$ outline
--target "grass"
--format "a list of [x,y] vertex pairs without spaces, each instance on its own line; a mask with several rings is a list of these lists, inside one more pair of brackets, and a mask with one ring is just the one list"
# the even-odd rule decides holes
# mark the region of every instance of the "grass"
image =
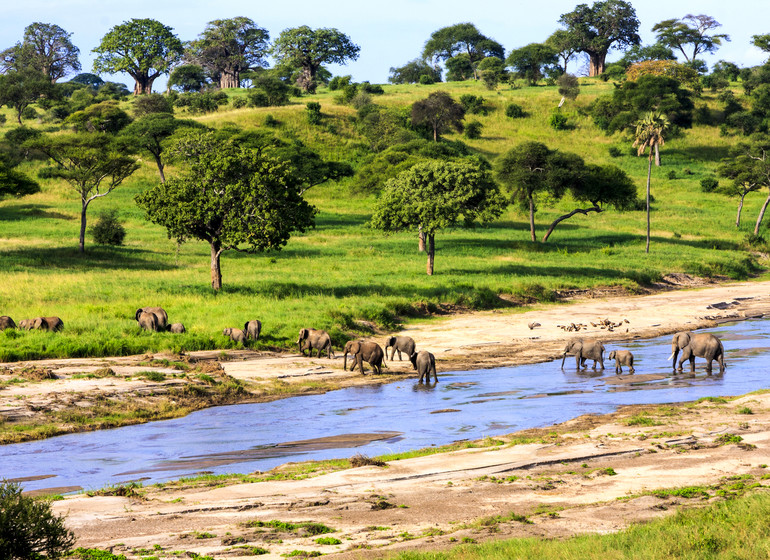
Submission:
[[674,515],[648,523],[635,525],[617,533],[602,535],[584,535],[561,540],[545,540],[534,538],[493,541],[478,545],[466,545],[439,552],[407,552],[392,556],[390,560],[493,560],[513,558],[536,558],[543,560],[574,558],[585,560],[627,559],[642,560],[657,560],[663,558],[690,560],[739,558],[746,560],[766,559],[770,553],[770,527],[766,522],[770,509],[770,494],[763,492],[697,509],[679,511]]
[[[764,196],[747,196],[744,227],[738,231],[733,224],[733,202],[720,195],[701,193],[699,179],[710,175],[736,138],[720,136],[716,127],[696,127],[680,138],[669,139],[663,149],[665,168],[653,170],[652,253],[644,254],[644,212],[608,212],[563,223],[547,244],[529,243],[526,215],[513,205],[489,227],[438,232],[435,277],[424,275],[425,260],[412,233],[386,236],[367,227],[375,196],[350,194],[355,178],[314,187],[305,194],[319,210],[315,230],[293,236],[283,251],[259,255],[225,253],[223,259],[224,289],[215,295],[209,287],[209,246],[192,241],[178,247],[160,227],[147,223],[132,197],[157,182],[157,171],[149,162],[109,196],[95,202],[90,209],[91,223],[101,211],[117,208],[128,232],[124,247],[99,247],[88,241],[85,256],[77,253],[78,202],[67,185],[57,180],[41,180],[42,193],[0,203],[0,253],[5,271],[0,296],[6,305],[2,311],[17,320],[40,315],[59,315],[66,325],[62,333],[5,331],[0,334],[0,361],[133,354],[160,350],[185,351],[237,347],[220,333],[223,328],[242,325],[247,319],[261,318],[264,330],[256,349],[292,348],[300,327],[326,328],[338,347],[351,337],[371,332],[356,322],[363,319],[389,330],[401,322],[446,308],[490,308],[510,305],[497,296],[507,294],[524,301],[549,301],[557,290],[620,286],[632,292],[672,271],[745,279],[760,270],[755,257],[743,247],[743,240]],[[467,82],[421,86],[385,86],[386,95],[373,98],[385,106],[404,107],[440,88],[457,98],[465,92],[483,96],[493,111],[477,117],[484,126],[482,138],[468,141],[470,148],[492,160],[521,141],[536,139],[554,148],[575,152],[591,163],[615,163],[631,175],[641,192],[646,178],[646,159],[630,156],[630,138],[603,135],[582,111],[595,96],[611,92],[612,84],[584,78],[580,97],[564,109],[575,130],[555,132],[546,122],[559,97],[555,87],[485,90],[480,84]],[[214,127],[233,121],[243,127],[261,127],[268,112],[282,124],[274,130],[285,139],[298,138],[328,158],[360,165],[367,154],[364,139],[355,131],[352,108],[335,104],[333,92],[321,91],[314,99],[322,104],[323,125],[309,126],[304,115],[305,98],[285,107],[225,109],[195,119]],[[137,307],[160,304],[168,311],[171,322],[183,322],[187,334],[141,332],[133,318]],[[542,204],[535,219],[541,234],[548,223],[575,203],[567,199],[554,205]],[[521,104],[529,115],[522,119],[507,119],[503,108],[512,101]],[[35,175],[42,161],[25,162],[20,170]],[[608,147],[619,146],[625,156],[610,158]],[[674,170],[679,179],[666,179],[667,171]],[[168,176],[179,171],[169,164]],[[9,121],[0,133],[16,125]]]

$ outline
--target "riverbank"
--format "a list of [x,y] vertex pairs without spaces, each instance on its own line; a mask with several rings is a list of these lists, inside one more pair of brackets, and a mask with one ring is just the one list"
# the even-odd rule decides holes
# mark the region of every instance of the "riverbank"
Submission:
[[[387,362],[386,374],[376,376],[344,371],[339,353],[335,359],[302,357],[298,354],[260,353],[243,350],[196,352],[181,356],[162,354],[115,358],[47,360],[0,364],[0,443],[12,443],[67,433],[115,427],[180,416],[199,409],[217,405],[265,401],[359,385],[380,384],[415,375],[408,361]],[[428,350],[436,354],[438,371],[469,370],[547,361],[560,358],[566,341],[574,337],[597,338],[607,343],[714,326],[719,322],[744,319],[770,313],[770,281],[706,285],[692,279],[679,277],[668,287],[696,284],[697,290],[670,289],[638,296],[587,293],[569,304],[538,305],[532,308],[449,315],[408,326],[401,333],[415,338],[418,348]],[[382,344],[385,334],[375,339]]]

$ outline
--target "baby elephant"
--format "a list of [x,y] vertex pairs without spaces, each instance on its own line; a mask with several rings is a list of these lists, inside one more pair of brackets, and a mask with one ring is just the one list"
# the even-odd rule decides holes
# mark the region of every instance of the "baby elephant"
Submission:
[[261,321],[255,319],[245,323],[243,330],[245,333],[247,338],[256,341],[258,341],[261,331],[262,326]]
[[630,375],[636,371],[633,366],[634,358],[633,354],[629,351],[625,350],[614,350],[610,352],[608,359],[610,360],[615,359],[615,366],[616,374],[622,374],[622,365],[628,366]]
[[411,337],[405,336],[391,336],[386,340],[385,349],[385,357],[388,358],[388,348],[392,348],[389,360],[394,360],[395,352],[397,351],[399,356],[399,360],[402,361],[402,351],[409,357],[415,352],[415,342]]
[[422,384],[424,376],[426,384],[430,382],[430,374],[432,373],[434,378],[434,382],[438,382],[437,377],[435,363],[435,358],[433,354],[427,351],[421,351],[418,353],[412,353],[410,356],[410,360],[415,370],[417,370],[420,376],[418,382]]
[[177,334],[181,334],[186,332],[186,329],[182,323],[174,323],[169,326],[169,332]]
[[231,338],[235,342],[240,343],[245,346],[247,342],[245,333],[241,329],[233,328],[227,328],[223,330],[223,335]]

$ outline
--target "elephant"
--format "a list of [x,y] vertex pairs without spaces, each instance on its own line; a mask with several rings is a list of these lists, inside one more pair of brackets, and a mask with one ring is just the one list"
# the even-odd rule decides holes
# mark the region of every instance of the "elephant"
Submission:
[[227,328],[223,330],[223,336],[229,336],[232,340],[245,346],[247,342],[246,335],[243,330],[236,328]]
[[262,326],[261,321],[255,319],[245,323],[243,330],[246,334],[246,337],[255,341],[258,341],[261,331]]
[[135,317],[138,322],[139,317],[142,312],[151,313],[156,316],[156,320],[157,328],[153,330],[162,331],[168,330],[168,316],[166,312],[163,308],[159,307],[144,307],[136,310]]
[[430,382],[430,374],[432,373],[434,378],[434,382],[438,381],[436,372],[435,361],[435,356],[431,353],[427,351],[420,351],[420,353],[414,352],[410,355],[410,360],[415,370],[417,370],[420,376],[418,382],[422,383],[424,376],[426,384]]
[[[695,373],[695,357],[704,357],[707,361],[706,371],[708,375],[712,375],[712,361],[716,360],[720,366],[720,373],[724,373],[725,369],[724,356],[724,348],[719,338],[709,333],[694,333],[688,331],[675,333],[672,339],[672,353],[668,359],[673,361],[672,366],[675,372],[680,372],[683,370],[682,365],[685,360],[689,360],[691,367],[691,373]],[[682,353],[677,365],[677,356],[681,350]]]
[[137,312],[136,319],[140,327],[145,330],[155,332],[161,330],[158,325],[158,318],[156,314],[149,312],[138,310]]
[[169,326],[169,332],[177,334],[181,334],[186,332],[186,329],[182,323],[174,323]]
[[636,371],[633,366],[634,358],[633,354],[629,351],[625,350],[614,350],[609,353],[608,360],[615,360],[615,368],[616,374],[622,374],[622,365],[628,366],[630,375]]
[[562,364],[563,368],[567,354],[574,354],[576,358],[576,363],[577,369],[586,366],[586,362],[589,358],[594,361],[593,369],[596,370],[596,364],[599,363],[600,369],[604,370],[603,356],[604,350],[604,346],[600,341],[594,340],[585,340],[579,338],[567,343],[564,350]]
[[360,368],[361,374],[364,376],[363,361],[369,362],[375,374],[382,374],[381,369],[384,357],[384,353],[381,347],[377,343],[368,341],[348,341],[345,346],[344,353],[343,369],[346,370],[347,355],[350,353],[353,359],[353,363],[351,367],[351,371],[355,370],[356,364]]
[[32,319],[24,319],[19,322],[18,326],[20,329],[27,330],[31,330],[33,327],[34,320]]
[[394,360],[395,353],[397,350],[400,362],[402,359],[402,351],[406,354],[408,358],[415,352],[415,342],[411,337],[405,336],[391,336],[386,340],[385,347],[385,358],[388,359],[388,348],[392,348],[389,360]]
[[10,316],[0,316],[0,330],[13,329],[17,328],[16,324]]
[[304,351],[308,349],[308,356],[312,356],[312,350],[317,348],[317,355],[319,358],[323,350],[327,350],[328,359],[334,356],[330,335],[325,331],[321,330],[302,328],[299,332],[299,337],[297,343],[301,353],[304,357]]
[[49,317],[38,317],[32,320],[32,326],[29,328],[34,329],[43,330],[56,332],[61,330],[64,326],[63,322],[60,318],[55,316]]

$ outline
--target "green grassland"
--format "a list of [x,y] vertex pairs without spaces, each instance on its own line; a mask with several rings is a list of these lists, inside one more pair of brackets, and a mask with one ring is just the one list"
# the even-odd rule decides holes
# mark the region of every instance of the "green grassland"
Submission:
[[[0,361],[60,356],[118,355],[165,349],[176,351],[232,347],[220,330],[258,317],[263,323],[263,336],[257,348],[284,348],[294,343],[299,327],[327,328],[338,346],[348,337],[368,332],[361,319],[386,329],[446,305],[474,308],[505,307],[500,294],[519,296],[523,301],[552,300],[554,290],[620,285],[632,292],[672,271],[744,279],[762,271],[762,263],[744,244],[765,194],[747,196],[742,229],[734,228],[736,200],[700,190],[700,179],[711,175],[737,138],[720,136],[717,127],[696,126],[662,147],[664,167],[654,168],[651,254],[644,254],[645,211],[616,212],[577,216],[560,225],[546,244],[529,242],[527,215],[514,205],[491,226],[438,232],[435,276],[425,276],[425,255],[417,252],[416,234],[383,235],[367,226],[376,196],[355,194],[355,178],[313,187],[305,195],[319,210],[315,229],[293,236],[283,251],[257,255],[227,252],[222,257],[223,288],[219,294],[210,290],[209,245],[195,240],[178,246],[161,227],[148,223],[132,198],[159,180],[153,161],[147,157],[139,171],[109,196],[95,201],[88,210],[91,225],[102,211],[115,208],[128,231],[124,247],[100,247],[87,238],[86,255],[78,254],[79,200],[64,182],[41,179],[42,193],[0,203],[0,312],[16,319],[58,314],[66,324],[62,333],[4,331],[0,336]],[[629,136],[605,136],[582,110],[598,95],[611,92],[613,84],[584,78],[580,96],[562,108],[574,128],[558,132],[548,126],[548,118],[560,99],[555,87],[487,90],[479,83],[468,82],[419,86],[385,86],[385,95],[371,97],[378,104],[403,108],[441,88],[458,98],[466,93],[483,96],[492,110],[486,115],[468,115],[484,124],[482,137],[471,141],[450,133],[447,139],[460,139],[491,161],[521,141],[538,140],[553,148],[577,153],[590,163],[619,165],[633,178],[642,196],[646,179],[647,157],[634,157]],[[322,103],[323,122],[315,127],[307,123],[304,97],[285,107],[230,109],[194,118],[214,128],[233,122],[244,128],[263,127],[267,114],[280,121],[274,132],[285,139],[298,138],[327,158],[360,165],[367,152],[365,140],[355,131],[355,109],[335,102],[335,93],[322,90],[311,99]],[[142,333],[133,319],[135,308],[162,305],[172,321],[185,323],[187,334]],[[542,207],[536,215],[539,237],[554,218],[576,206],[568,198]],[[525,107],[526,119],[506,118],[504,108],[512,101]],[[25,162],[19,170],[35,175],[42,161]],[[14,117],[5,109],[8,119],[0,134],[15,126]],[[618,146],[624,155],[612,159],[607,149]],[[709,93],[699,101],[717,107]],[[667,178],[672,169],[678,178]]]

